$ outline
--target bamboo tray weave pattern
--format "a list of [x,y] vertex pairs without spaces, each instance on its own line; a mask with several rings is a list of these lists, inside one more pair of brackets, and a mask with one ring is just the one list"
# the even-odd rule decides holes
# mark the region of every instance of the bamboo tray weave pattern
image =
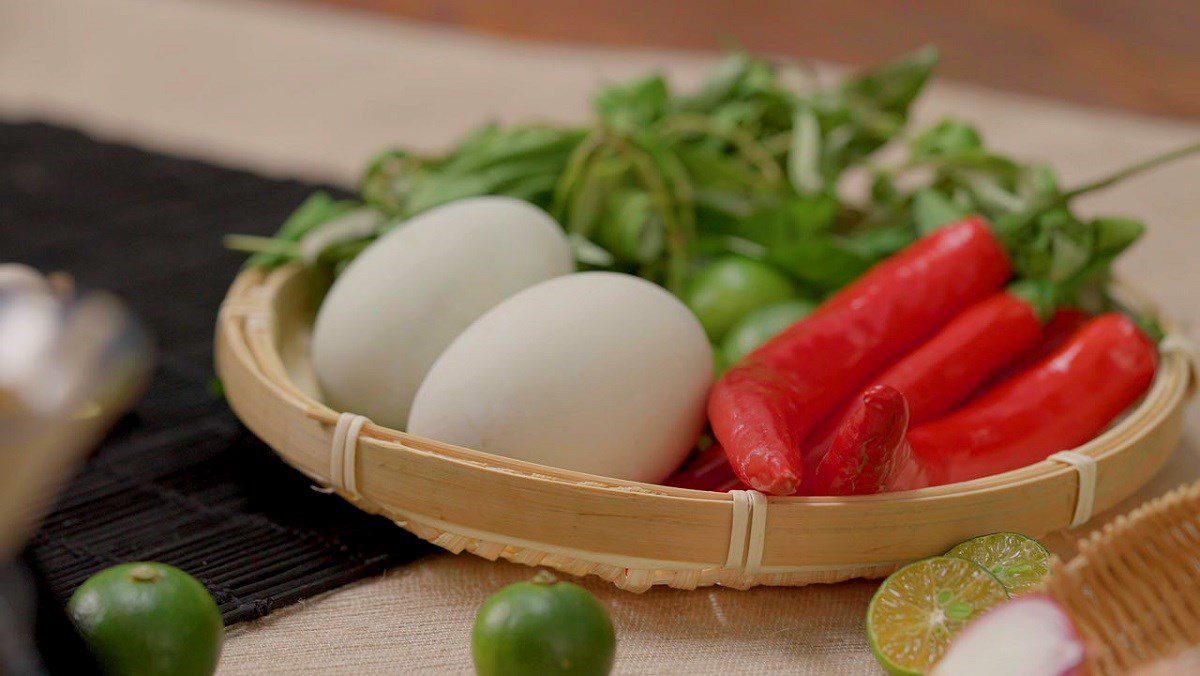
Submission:
[[231,405],[247,426],[301,472],[367,511],[382,514],[413,533],[448,550],[554,568],[575,575],[595,574],[626,590],[643,591],[656,584],[688,589],[715,584],[743,588],[758,585],[795,585],[885,576],[906,561],[939,553],[972,536],[1004,529],[1039,536],[1086,520],[1132,494],[1160,468],[1178,443],[1192,376],[1185,340],[1164,343],[1159,369],[1151,389],[1136,408],[1100,436],[1068,454],[1077,464],[1049,460],[1004,474],[969,482],[902,493],[844,498],[767,497],[752,491],[721,493],[673,488],[599,477],[522,462],[409,435],[321,404],[308,356],[312,319],[330,280],[295,266],[269,272],[246,270],[231,286],[218,321],[216,360]]
[[1121,674],[1200,644],[1200,482],[1176,490],[1146,504],[1106,525],[1078,543],[1079,554],[1068,562],[1057,562],[1047,583],[1047,591],[1064,605],[1089,644],[1089,671],[1096,675]]

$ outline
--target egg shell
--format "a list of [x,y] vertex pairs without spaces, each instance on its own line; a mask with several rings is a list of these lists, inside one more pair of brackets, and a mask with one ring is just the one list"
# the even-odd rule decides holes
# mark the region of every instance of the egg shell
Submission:
[[364,250],[339,276],[322,303],[315,324],[312,347],[314,369],[325,401],[334,409],[362,414],[383,425],[401,429],[407,419],[412,399],[431,365],[448,345],[477,318],[509,296],[537,283],[574,270],[569,244],[555,220],[534,205],[507,197],[478,197],[446,204],[414,217]]
[[588,272],[561,277],[532,286],[495,307],[464,331],[434,364],[416,396],[408,424],[411,433],[474,449],[559,468],[622,479],[656,483],[670,474],[692,449],[704,425],[706,396],[713,377],[711,347],[697,318],[674,295],[643,279],[618,273]]

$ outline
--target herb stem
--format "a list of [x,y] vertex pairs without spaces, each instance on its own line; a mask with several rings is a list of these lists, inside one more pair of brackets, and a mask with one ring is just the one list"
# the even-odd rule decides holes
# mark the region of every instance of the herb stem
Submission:
[[296,257],[300,255],[300,246],[298,242],[290,241],[268,237],[237,234],[231,234],[223,237],[222,241],[225,247],[234,251],[253,254],[258,253]]
[[1064,193],[1062,197],[1063,201],[1091,192],[1109,187],[1125,179],[1189,155],[1200,152],[1200,142],[1196,142],[1137,163],[1117,171],[1108,176],[1080,186]]
[[786,154],[791,146],[792,132],[793,131],[789,130],[784,132],[780,132],[766,137],[760,142],[764,149],[772,158]]
[[565,211],[572,192],[595,154],[606,142],[608,136],[607,129],[599,128],[584,138],[572,152],[561,176],[555,186],[552,200],[551,213],[560,223],[565,223]]
[[679,115],[669,120],[665,126],[666,132],[704,134],[730,143],[745,159],[757,168],[765,180],[773,184],[778,183],[783,177],[778,165],[770,151],[750,134],[741,129],[733,128],[725,130],[717,128],[709,119],[698,115]]
[[[628,158],[639,179],[651,195],[663,219],[669,256],[665,287],[680,298],[685,291],[692,264],[691,223],[681,221],[681,213],[685,211],[673,198],[662,170],[651,154],[629,139],[615,134],[611,139],[615,147]],[[686,193],[690,201],[690,185],[679,184],[675,193],[678,197]],[[691,216],[691,206],[689,202],[686,212]]]

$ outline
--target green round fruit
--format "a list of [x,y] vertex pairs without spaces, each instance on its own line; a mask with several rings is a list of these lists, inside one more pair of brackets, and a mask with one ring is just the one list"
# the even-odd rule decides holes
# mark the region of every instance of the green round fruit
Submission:
[[944,653],[953,637],[973,618],[989,607],[1009,598],[1002,583],[983,567],[964,559],[942,556],[921,560],[901,568],[884,581],[872,599],[868,608],[866,625],[869,642],[878,661],[891,674],[917,675],[926,673]]
[[547,675],[606,675],[612,670],[616,642],[612,622],[604,606],[589,592],[576,584],[556,581],[552,575],[542,572],[529,582],[519,582],[503,588],[488,598],[479,611],[472,631],[472,652],[477,673],[485,676],[500,675],[511,676],[528,674]]
[[221,649],[223,624],[217,605],[203,585],[185,572],[169,565],[149,562],[136,562],[111,567],[92,576],[75,591],[68,603],[68,612],[105,673],[113,675],[154,675],[207,676],[215,671]]
[[1012,595],[1019,595],[1038,588],[1049,574],[1053,556],[1037,541],[1020,534],[1009,532],[1000,532],[970,539],[947,551],[946,556],[962,558],[972,561],[986,568],[1001,581]]
[[712,348],[714,375],[714,379],[719,378],[729,367],[731,365],[725,358],[723,350],[719,347],[714,345]]
[[687,303],[700,320],[711,340],[720,341],[739,320],[754,310],[796,297],[796,288],[787,276],[764,262],[738,256],[726,256],[714,262],[698,274],[687,296]]
[[721,350],[725,363],[729,365],[735,364],[751,352],[797,321],[811,314],[816,306],[808,301],[796,299],[773,304],[753,311],[744,317],[728,332],[721,346]]

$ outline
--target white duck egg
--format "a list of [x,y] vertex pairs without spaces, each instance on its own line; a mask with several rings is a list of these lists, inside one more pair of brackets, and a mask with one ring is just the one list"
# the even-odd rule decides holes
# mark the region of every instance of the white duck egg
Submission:
[[697,318],[673,295],[644,279],[618,273],[588,272],[556,278],[528,288],[496,306],[464,331],[437,360],[417,393],[407,427],[411,433],[494,454],[580,472],[646,482],[662,481],[678,466],[693,447],[704,425],[706,396],[713,376],[711,347]]
[[339,275],[320,307],[314,330],[312,349],[314,367],[324,399],[334,408],[364,415],[381,424],[399,429],[407,419],[412,400],[427,371],[444,349],[473,321],[506,298],[538,282],[572,272],[574,266],[569,245],[558,224],[542,210],[526,202],[506,197],[477,197],[449,203],[416,216],[368,247]]

